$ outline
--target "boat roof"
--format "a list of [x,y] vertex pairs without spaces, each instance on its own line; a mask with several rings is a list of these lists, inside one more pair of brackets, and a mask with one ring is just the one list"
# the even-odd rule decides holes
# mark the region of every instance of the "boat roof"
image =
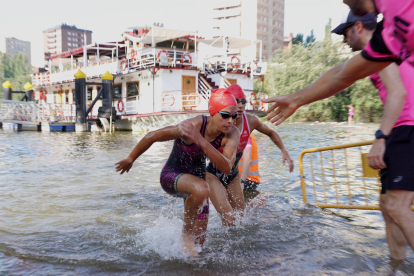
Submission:
[[[87,55],[96,55],[99,47],[99,55],[102,56],[111,56],[112,54],[112,50],[115,49],[118,44],[118,55],[121,56],[125,55],[124,40],[119,42],[96,43],[85,46],[86,47]],[[61,58],[70,58],[72,54],[74,59],[83,57],[83,53],[84,47],[80,47],[70,50],[71,51],[66,51],[56,55],[50,56],[50,59],[53,60]]]
[[153,27],[150,31],[141,37],[135,37],[125,33],[123,36],[134,42],[147,44],[151,44],[154,38],[154,43],[158,43],[163,41],[181,38],[188,37],[195,34],[195,31],[178,30]]
[[[229,44],[229,49],[242,49],[258,43],[262,41],[258,40],[253,40],[237,37],[227,37],[227,40]],[[200,42],[217,48],[223,48],[223,36],[219,36],[221,37],[216,38],[200,40]]]

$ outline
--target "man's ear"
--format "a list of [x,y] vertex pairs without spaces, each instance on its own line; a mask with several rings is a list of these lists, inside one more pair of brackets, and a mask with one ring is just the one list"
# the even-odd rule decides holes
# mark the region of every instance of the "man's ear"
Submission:
[[361,33],[363,29],[363,23],[361,21],[357,21],[354,26],[354,28],[357,33]]

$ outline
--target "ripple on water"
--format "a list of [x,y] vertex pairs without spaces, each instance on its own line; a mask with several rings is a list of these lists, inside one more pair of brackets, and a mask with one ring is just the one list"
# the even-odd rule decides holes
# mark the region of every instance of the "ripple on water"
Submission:
[[[114,164],[126,156],[144,134],[127,132],[105,133],[63,133],[13,132],[0,130],[0,213],[0,274],[33,275],[39,274],[56,275],[129,275],[133,274],[176,275],[327,275],[372,274],[385,275],[389,274],[388,253],[382,218],[377,211],[323,210],[302,202],[297,161],[295,170],[291,175],[281,161],[280,152],[265,135],[257,134],[262,180],[259,190],[270,198],[263,207],[247,210],[234,228],[223,228],[218,215],[210,203],[210,218],[205,246],[197,258],[188,258],[182,253],[181,235],[183,211],[183,200],[168,196],[160,187],[159,174],[172,148],[172,142],[157,143],[136,162],[130,173],[121,176],[114,172]],[[370,139],[377,125],[361,129],[335,129],[328,125],[298,124],[284,124],[277,129],[294,160],[298,160],[301,149]],[[412,254],[410,250],[409,261],[403,269],[407,274],[413,273]]]

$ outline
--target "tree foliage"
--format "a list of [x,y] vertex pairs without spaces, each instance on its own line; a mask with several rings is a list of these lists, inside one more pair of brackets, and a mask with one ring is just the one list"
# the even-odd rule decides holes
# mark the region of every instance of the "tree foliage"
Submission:
[[[14,55],[11,60],[10,60],[6,54],[0,52],[0,84],[2,84],[6,81],[8,81],[12,84],[15,91],[19,90],[23,91],[24,90],[23,86],[28,82],[32,83],[31,82],[31,70],[25,56],[20,54]],[[21,100],[21,95],[13,94],[13,100]],[[0,99],[4,99],[4,92],[2,87],[0,90]]]
[[[324,73],[333,67],[349,59],[353,55],[345,44],[338,41],[333,41],[327,40],[315,42],[305,46],[296,44],[290,51],[277,50],[272,60],[268,66],[268,70],[265,76],[265,80],[264,89],[270,96],[290,94],[307,86],[316,80]],[[368,79],[364,79],[357,82],[348,88],[332,97],[315,102],[302,107],[291,117],[291,120],[326,121],[346,121],[348,114],[348,109],[345,105],[353,104],[356,110],[356,117],[365,121],[377,121],[382,113],[382,105],[376,90]],[[259,79],[255,86],[258,90],[262,91],[262,84]]]

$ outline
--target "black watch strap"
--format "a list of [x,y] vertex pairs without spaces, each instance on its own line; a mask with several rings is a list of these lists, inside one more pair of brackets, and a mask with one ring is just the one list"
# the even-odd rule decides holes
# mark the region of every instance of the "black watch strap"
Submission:
[[377,139],[383,139],[387,140],[389,137],[389,135],[387,135],[383,134],[381,130],[377,130],[375,133],[376,140]]

